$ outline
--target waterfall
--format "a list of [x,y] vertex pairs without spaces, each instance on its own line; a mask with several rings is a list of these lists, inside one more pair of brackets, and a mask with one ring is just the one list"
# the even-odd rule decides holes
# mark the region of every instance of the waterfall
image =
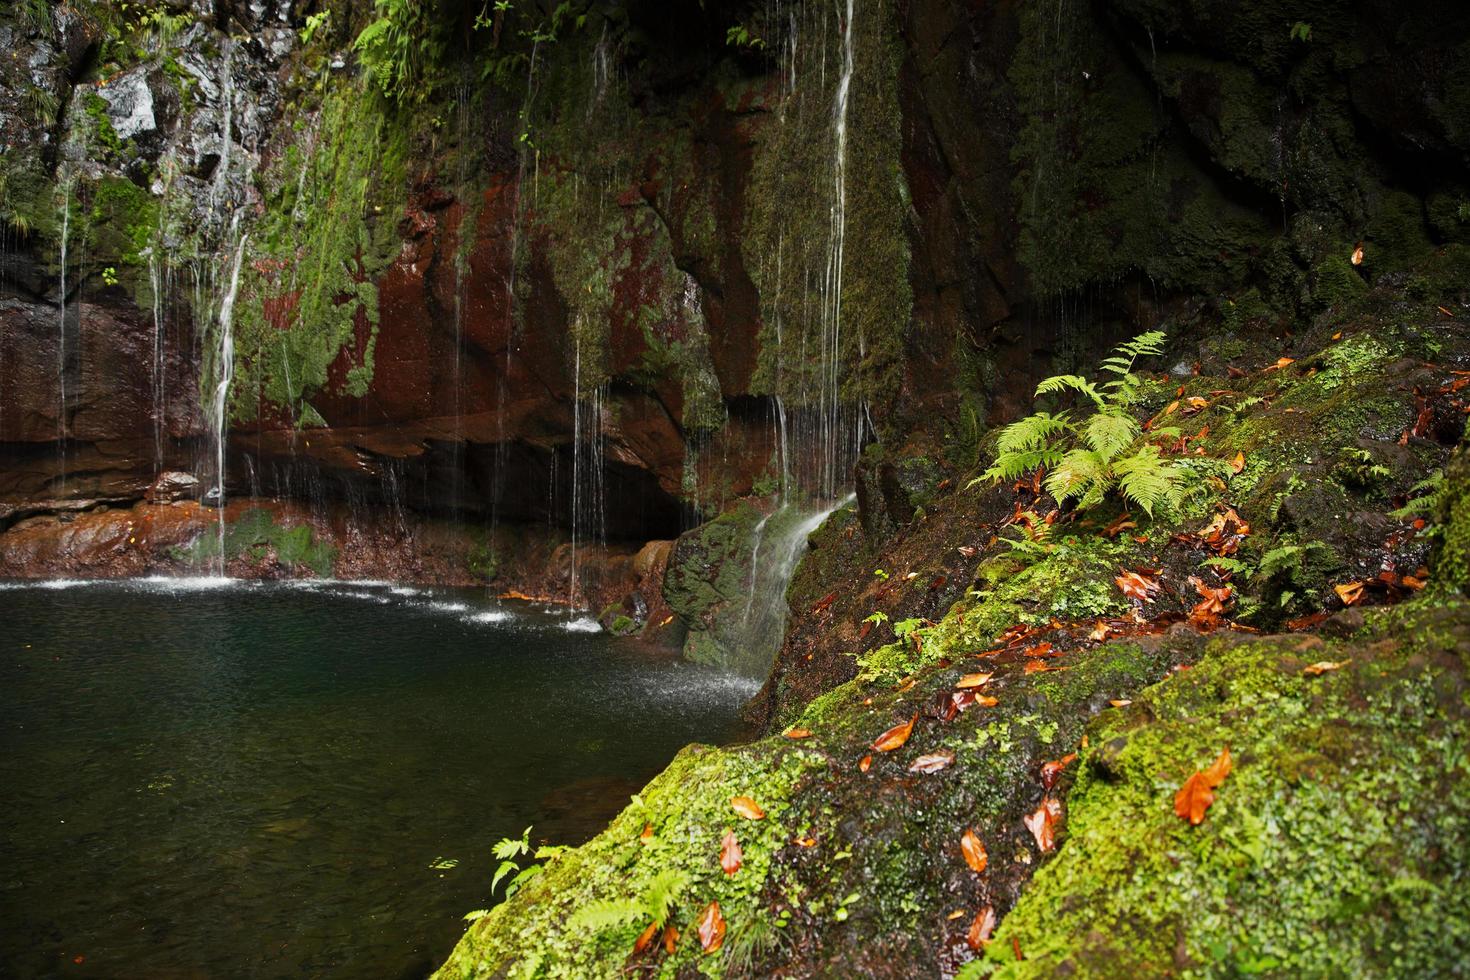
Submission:
[[856,498],[849,494],[839,500],[816,506],[799,502],[785,503],[757,524],[752,535],[751,567],[746,605],[738,623],[733,625],[728,644],[732,661],[727,666],[744,674],[762,678],[769,672],[785,636],[789,609],[786,598],[787,589],[804,552],[808,538],[833,513],[851,503]]
[[581,590],[578,544],[590,539],[597,544],[606,544],[605,475],[602,416],[606,385],[595,386],[584,397],[581,386],[581,344],[578,338],[575,343],[574,366],[574,426],[572,452],[571,557],[569,607],[575,612],[585,599]]
[[67,432],[66,341],[68,301],[67,276],[72,183],[69,179],[64,183],[62,216],[63,220],[60,240],[60,263],[58,335],[58,403],[57,432],[59,463],[58,494],[64,490],[66,477],[66,442]]
[[[218,509],[219,573],[224,575],[225,559],[224,537],[225,517],[225,454],[229,414],[228,396],[234,373],[233,315],[239,284],[241,268],[248,241],[248,234],[241,234],[236,248],[228,286],[220,305],[215,334],[217,345],[214,362],[216,378],[208,416],[212,427],[215,470],[215,484],[211,494]],[[232,235],[238,230],[240,213],[236,212],[231,225]]]
[[[846,182],[847,118],[853,69],[854,0],[847,0],[843,39],[843,60],[833,104],[833,168],[827,265],[824,282],[822,324],[824,370],[828,374],[822,381],[823,468],[820,485],[822,496],[830,498],[835,494],[838,483],[838,468],[841,464],[844,415],[840,392],[843,264],[846,223]],[[862,424],[860,415],[855,424],[854,445],[861,448]]]

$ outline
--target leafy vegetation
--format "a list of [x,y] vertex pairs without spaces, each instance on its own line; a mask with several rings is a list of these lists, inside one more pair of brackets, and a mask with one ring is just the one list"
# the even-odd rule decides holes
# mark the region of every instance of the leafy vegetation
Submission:
[[1076,500],[1079,511],[1095,507],[1114,492],[1151,515],[1157,505],[1178,503],[1195,471],[1188,462],[1165,459],[1156,440],[1179,436],[1177,427],[1158,427],[1146,432],[1133,413],[1150,392],[1150,381],[1133,369],[1139,357],[1162,354],[1165,333],[1151,330],[1118,347],[1099,367],[1114,377],[1098,385],[1079,375],[1058,375],[1043,380],[1036,389],[1037,396],[1073,391],[1086,400],[1080,409],[1055,413],[1039,412],[1008,425],[999,436],[997,459],[976,482],[1015,480],[1039,469],[1046,470],[1044,488],[1061,504]]

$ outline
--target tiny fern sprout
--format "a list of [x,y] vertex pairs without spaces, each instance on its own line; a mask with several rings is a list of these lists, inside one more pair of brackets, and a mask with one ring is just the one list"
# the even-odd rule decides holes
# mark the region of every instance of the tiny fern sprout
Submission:
[[1165,428],[1146,434],[1132,411],[1147,393],[1146,379],[1133,368],[1140,357],[1161,355],[1166,335],[1161,331],[1149,331],[1116,348],[1098,367],[1113,378],[1095,383],[1079,375],[1058,375],[1043,380],[1036,389],[1036,395],[1075,393],[1082,400],[1082,408],[1058,413],[1037,412],[1005,427],[998,439],[996,460],[975,482],[1016,480],[1040,467],[1046,471],[1044,487],[1060,504],[1075,500],[1078,509],[1093,508],[1115,493],[1152,516],[1155,506],[1180,502],[1190,477],[1198,475],[1197,470],[1165,457],[1152,440],[1176,434]]

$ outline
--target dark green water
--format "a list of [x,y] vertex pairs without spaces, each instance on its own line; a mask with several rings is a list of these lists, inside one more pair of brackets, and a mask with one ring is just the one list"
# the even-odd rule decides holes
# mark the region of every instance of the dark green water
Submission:
[[[561,615],[495,604],[478,596],[344,584],[315,586],[143,582],[42,587],[0,585],[0,976],[191,977],[419,977],[442,961],[463,929],[462,913],[491,904],[492,843],[534,823],[533,837],[566,844],[586,840],[688,741],[727,741],[737,735],[736,712],[754,683],[648,655],[635,644],[568,628]],[[431,867],[440,858],[459,861],[449,870]]]

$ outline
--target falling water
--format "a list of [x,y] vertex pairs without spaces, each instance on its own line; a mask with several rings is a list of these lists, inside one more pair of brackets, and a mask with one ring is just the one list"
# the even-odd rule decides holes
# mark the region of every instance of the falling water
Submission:
[[[853,68],[854,0],[847,0],[841,73],[837,84],[833,109],[834,148],[828,255],[823,298],[823,365],[829,376],[822,383],[823,463],[821,494],[829,498],[835,494],[839,478],[838,469],[843,452],[843,411],[840,388],[843,265],[846,222],[846,186],[847,118]],[[862,439],[862,421],[859,415],[853,442],[860,448]]]
[[59,462],[58,492],[64,489],[66,477],[66,439],[67,433],[66,340],[68,303],[67,278],[72,182],[68,180],[64,185],[63,216],[60,244],[60,265],[58,335],[58,397],[57,433]]
[[[248,234],[241,234],[236,248],[229,283],[220,306],[215,334],[217,343],[214,364],[216,379],[208,418],[212,426],[215,469],[215,482],[212,495],[218,510],[218,530],[220,574],[224,574],[225,553],[224,544],[225,510],[225,454],[229,413],[228,396],[234,373],[233,315],[239,284],[241,268],[248,241]],[[232,222],[232,235],[238,228],[240,215],[238,211]]]
[[586,597],[582,595],[579,559],[579,545],[585,547],[586,541],[606,544],[605,469],[602,418],[606,386],[595,386],[584,396],[581,383],[581,344],[579,339],[575,343],[574,366],[574,426],[572,451],[571,556],[569,607],[574,611],[582,605]]
[[786,599],[786,590],[805,550],[808,538],[833,513],[851,503],[856,498],[849,494],[842,499],[818,506],[797,502],[785,504],[757,524],[753,537],[751,569],[746,605],[729,645],[731,661],[727,666],[751,676],[765,677],[783,640],[789,608]]

